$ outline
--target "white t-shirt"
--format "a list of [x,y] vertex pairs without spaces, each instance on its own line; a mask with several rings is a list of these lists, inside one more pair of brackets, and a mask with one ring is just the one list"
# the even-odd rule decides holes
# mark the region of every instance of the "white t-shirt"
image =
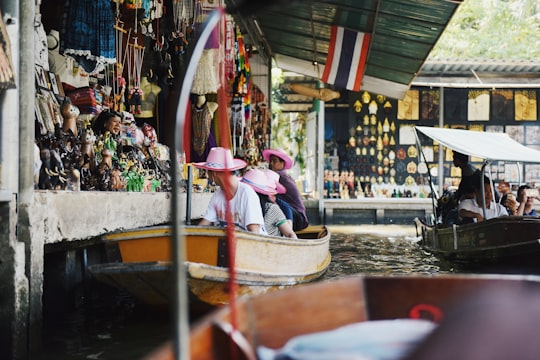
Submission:
[[[251,224],[259,224],[261,228],[260,234],[266,234],[263,215],[258,195],[249,185],[239,182],[237,191],[235,195],[230,201],[230,207],[234,223],[244,229]],[[207,210],[203,217],[210,222],[215,223],[226,224],[226,201],[223,189],[218,189],[211,198]]]
[[[490,219],[496,217],[503,216],[508,214],[507,210],[501,204],[491,202],[490,208],[486,208],[486,212],[485,219]],[[464,209],[470,211],[484,215],[483,214],[482,206],[478,205],[478,204],[475,198],[470,199],[464,199],[459,203],[458,210]]]

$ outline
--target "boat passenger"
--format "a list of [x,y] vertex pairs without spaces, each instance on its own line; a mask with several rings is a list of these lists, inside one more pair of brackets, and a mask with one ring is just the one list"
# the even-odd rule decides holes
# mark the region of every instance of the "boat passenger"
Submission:
[[[537,216],[534,207],[534,201],[537,196],[528,196],[528,191],[532,187],[528,185],[522,185],[518,188],[517,195],[517,201],[519,202],[519,206],[517,208],[516,215],[521,216]],[[537,195],[538,193],[537,189],[535,192]]]
[[497,186],[498,193],[499,193],[501,197],[506,194],[512,193],[511,192],[510,183],[506,181],[500,181]]
[[[286,191],[285,187],[279,182],[280,175],[276,172],[267,168],[264,168],[263,171],[269,181],[269,186],[276,191],[278,195],[280,194],[284,194]],[[282,199],[275,196],[275,201],[283,212],[285,216],[292,226],[293,224],[293,210],[289,203]]]
[[229,200],[233,221],[235,225],[252,232],[262,234],[267,234],[264,225],[264,220],[258,197],[254,190],[248,185],[239,181],[239,178],[232,172],[243,168],[247,165],[245,161],[233,158],[230,150],[222,147],[212,147],[209,153],[206,162],[194,163],[197,168],[207,169],[209,179],[213,180],[220,188],[211,197],[207,210],[198,225],[211,225],[217,223],[223,226],[227,225],[226,212],[226,204]]
[[263,150],[263,157],[269,165],[270,169],[276,172],[280,175],[279,182],[285,187],[286,191],[284,194],[279,194],[277,197],[286,201],[293,209],[293,230],[296,231],[306,228],[309,224],[304,203],[303,202],[299,191],[295,181],[286,171],[292,167],[294,163],[293,159],[283,151],[278,149],[267,149]]
[[518,205],[515,195],[511,193],[507,193],[503,195],[502,195],[500,203],[502,205],[505,207],[509,215],[517,215]]
[[249,169],[240,181],[252,187],[258,195],[259,197],[261,207],[264,217],[265,228],[268,234],[274,236],[283,236],[291,238],[297,238],[297,236],[293,230],[291,225],[278,205],[274,201],[277,191],[270,186],[269,185],[269,179],[262,170],[256,169]]
[[[465,220],[472,220],[472,222],[484,221],[482,205],[482,198],[485,198],[486,212],[486,220],[492,218],[500,216],[508,215],[507,210],[501,204],[494,202],[493,193],[490,180],[486,175],[482,176],[479,172],[477,175],[473,176],[472,183],[474,187],[474,193],[476,195],[472,198],[466,198],[461,201],[458,206],[458,213],[459,217]],[[484,192],[482,195],[481,184],[482,178],[483,176]]]
[[461,180],[457,190],[455,196],[458,202],[464,199],[469,198],[474,198],[474,187],[472,183],[473,177],[475,174],[479,174],[480,170],[473,166],[469,161],[469,156],[465,154],[455,151],[453,151],[453,164],[461,169]]

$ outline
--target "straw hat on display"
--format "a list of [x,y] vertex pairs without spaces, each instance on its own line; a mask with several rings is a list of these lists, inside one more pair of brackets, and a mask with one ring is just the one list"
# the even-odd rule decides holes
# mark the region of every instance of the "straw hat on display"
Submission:
[[285,170],[289,169],[294,165],[294,161],[291,156],[290,156],[283,151],[278,149],[264,149],[262,155],[266,162],[270,163],[270,157],[273,155],[281,159],[285,162],[283,170],[284,169]]
[[286,193],[286,189],[279,181],[280,175],[274,171],[266,168],[263,171],[263,172],[267,178],[268,182],[268,185],[275,190],[276,190],[277,194],[282,194]]
[[241,181],[249,185],[257,192],[264,195],[274,195],[277,193],[275,189],[267,185],[268,180],[264,172],[258,169],[251,169],[246,172]]
[[230,150],[222,147],[212,147],[210,151],[205,162],[194,163],[195,167],[213,171],[233,171],[238,170],[244,168],[247,164],[244,160],[233,158],[232,154]]

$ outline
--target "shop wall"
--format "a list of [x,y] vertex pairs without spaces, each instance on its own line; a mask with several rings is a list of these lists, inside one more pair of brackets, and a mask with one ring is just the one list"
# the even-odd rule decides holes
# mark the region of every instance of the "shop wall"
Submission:
[[[325,170],[332,173],[334,196],[327,193],[327,197],[344,197],[335,191],[336,175],[342,179],[342,174],[353,172],[357,196],[426,196],[424,189],[429,180],[428,171],[432,176],[433,183],[437,185],[439,146],[420,136],[427,162],[423,161],[417,149],[414,126],[438,126],[440,119],[439,112],[441,101],[439,89],[412,87],[402,100],[388,99],[381,95],[366,92],[350,93],[346,104],[326,108],[325,138]],[[520,143],[535,149],[540,149],[540,129],[537,125],[538,114],[537,89],[444,89],[444,107],[443,126],[479,131],[504,132]],[[515,183],[540,181],[540,168],[537,164],[526,165],[522,168],[502,162],[494,162],[489,169],[494,181],[506,180]],[[452,153],[443,147],[444,155],[444,182],[449,185],[460,182],[460,170],[452,165]],[[481,159],[472,158],[470,162],[479,167],[482,163]],[[411,194],[403,194],[410,186]],[[378,188],[375,193],[372,188]]]

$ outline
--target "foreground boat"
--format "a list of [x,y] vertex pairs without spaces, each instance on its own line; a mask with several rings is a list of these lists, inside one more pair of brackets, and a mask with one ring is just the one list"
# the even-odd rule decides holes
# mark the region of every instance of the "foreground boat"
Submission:
[[[453,262],[459,262],[469,264],[512,265],[540,265],[540,217],[503,216],[479,222],[459,224],[447,224],[444,212],[451,209],[441,210],[443,206],[438,207],[437,200],[447,204],[453,202],[448,200],[449,196],[439,198],[434,189],[434,212],[437,217],[436,221],[423,221],[416,218],[417,235],[422,237],[420,244],[424,249]],[[540,163],[540,151],[528,148],[510,138],[507,134],[470,131],[458,129],[436,128],[417,126],[415,130],[443,146],[466,155],[478,157],[485,160],[480,170],[483,174],[492,162],[501,160],[507,163]],[[485,211],[486,204],[480,204]]]
[[[235,230],[236,244],[236,255],[235,274],[238,285],[237,296],[259,294],[315,280],[323,275],[330,263],[331,258],[329,248],[330,233],[325,226],[311,226],[297,233],[298,239],[260,235],[241,230]],[[119,257],[117,262],[89,266],[89,271],[98,280],[126,290],[148,304],[169,304],[172,294],[172,280],[171,227],[167,225],[118,232],[105,235],[103,239],[110,246],[109,253],[118,249]],[[184,226],[183,230],[187,251],[186,267],[191,300],[213,306],[226,304],[229,299],[228,287],[229,271],[227,234],[224,228],[195,226]]]
[[[540,277],[509,275],[502,276],[484,275],[439,275],[439,276],[353,277],[305,285],[268,294],[240,299],[235,309],[237,332],[231,332],[232,313],[229,306],[218,309],[191,326],[190,344],[191,360],[227,359],[254,359],[261,346],[272,349],[281,349],[292,337],[336,329],[350,324],[395,319],[422,319],[434,322],[444,322],[446,316],[450,317],[451,311],[454,307],[470,300],[477,295],[492,291],[499,295],[489,297],[495,300],[503,298],[509,294],[520,294],[525,291],[528,297],[534,291],[538,298],[540,289]],[[173,359],[172,346],[168,343],[148,356],[147,360]],[[387,334],[383,333],[377,341],[382,344]],[[357,336],[353,341],[361,342],[365,340]],[[364,348],[368,348],[378,344],[365,344]],[[324,346],[318,340],[315,346]],[[356,358],[382,358],[357,356]],[[336,358],[330,354],[327,358]]]
[[420,245],[434,254],[449,261],[467,264],[536,265],[540,266],[540,217],[504,216],[486,220],[482,222],[450,226],[445,226],[440,224],[431,226],[421,222],[416,218],[417,235],[421,237]]

